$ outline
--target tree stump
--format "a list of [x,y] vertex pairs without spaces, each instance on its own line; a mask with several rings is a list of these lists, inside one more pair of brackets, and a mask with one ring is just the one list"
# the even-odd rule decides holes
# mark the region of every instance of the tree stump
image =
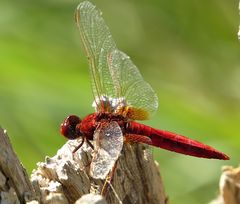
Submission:
[[0,128],[0,147],[1,151],[0,158],[0,187],[1,193],[0,197],[1,201],[5,200],[8,203],[29,203],[33,204],[38,203],[99,203],[99,204],[106,203],[138,203],[165,204],[167,201],[164,190],[158,164],[153,159],[151,152],[146,145],[140,144],[125,144],[120,157],[116,165],[116,169],[111,184],[107,183],[108,187],[107,192],[104,198],[99,195],[106,180],[94,179],[89,176],[89,166],[92,156],[92,149],[85,143],[73,156],[72,151],[80,142],[76,140],[68,141],[60,148],[55,156],[51,157],[46,157],[45,162],[41,162],[37,163],[37,169],[33,171],[30,181],[25,170],[19,161],[13,150],[5,131]]

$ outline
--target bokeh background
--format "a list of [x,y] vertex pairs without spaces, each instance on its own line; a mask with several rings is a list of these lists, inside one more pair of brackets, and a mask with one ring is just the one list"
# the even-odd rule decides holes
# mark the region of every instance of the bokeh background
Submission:
[[[211,1],[147,0],[143,1],[135,0],[105,0],[97,1],[92,1],[103,11],[103,15],[119,48],[128,54],[139,68],[146,81],[150,83],[158,95],[160,106],[156,115],[145,123],[156,127],[173,131],[182,134],[209,144],[231,156],[231,161],[223,161],[200,159],[181,155],[154,148],[152,150],[159,163],[167,194],[172,204],[198,204],[206,203],[213,199],[218,193],[218,183],[222,165],[228,165],[237,166],[239,162],[240,132],[240,47],[237,39],[238,23],[238,1],[215,0]],[[59,133],[59,125],[66,116],[73,113],[82,116],[93,112],[90,82],[87,61],[81,49],[80,40],[73,16],[76,7],[79,1],[61,0],[21,0],[0,0],[0,125],[7,130],[16,151],[29,173],[35,168],[36,162],[44,160],[45,155],[53,156],[66,140]]]

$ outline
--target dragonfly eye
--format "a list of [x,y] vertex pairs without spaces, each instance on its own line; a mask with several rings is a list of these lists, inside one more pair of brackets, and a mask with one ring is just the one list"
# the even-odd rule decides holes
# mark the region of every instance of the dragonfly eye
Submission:
[[79,117],[74,115],[71,115],[69,116],[65,119],[61,125],[60,130],[60,131],[62,135],[69,139],[75,139],[79,137],[80,135],[81,137],[80,131],[75,127],[81,123],[81,121]]

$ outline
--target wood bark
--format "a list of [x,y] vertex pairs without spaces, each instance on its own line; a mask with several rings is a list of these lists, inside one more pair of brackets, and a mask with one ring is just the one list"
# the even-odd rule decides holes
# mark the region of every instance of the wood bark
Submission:
[[27,202],[36,198],[37,196],[29,179],[26,171],[17,157],[17,156],[13,150],[9,139],[7,135],[6,131],[1,128],[0,129],[0,194],[0,203],[22,203]]
[[59,149],[56,155],[52,157],[46,157],[45,161],[37,163],[37,168],[33,172],[29,180],[25,170],[21,164],[13,150],[9,140],[5,131],[0,128],[0,147],[1,151],[0,158],[0,201],[4,200],[8,203],[29,203],[33,204],[42,203],[79,203],[96,203],[100,204],[109,203],[138,203],[165,204],[167,201],[164,191],[163,185],[159,170],[159,165],[153,159],[151,152],[146,145],[138,144],[125,144],[123,148],[122,153],[118,160],[112,182],[107,184],[107,192],[104,197],[99,195],[106,180],[100,180],[94,179],[89,176],[89,167],[92,157],[92,149],[85,143],[73,156],[72,151],[79,143],[77,140],[69,141]]

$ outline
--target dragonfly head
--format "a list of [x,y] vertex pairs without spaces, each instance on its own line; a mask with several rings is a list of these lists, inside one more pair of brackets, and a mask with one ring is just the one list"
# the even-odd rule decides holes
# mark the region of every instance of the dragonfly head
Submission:
[[75,139],[81,136],[82,136],[82,135],[79,130],[79,128],[77,128],[80,124],[81,123],[81,119],[77,116],[75,115],[71,115],[67,117],[63,122],[60,127],[60,131],[63,136],[71,140]]

